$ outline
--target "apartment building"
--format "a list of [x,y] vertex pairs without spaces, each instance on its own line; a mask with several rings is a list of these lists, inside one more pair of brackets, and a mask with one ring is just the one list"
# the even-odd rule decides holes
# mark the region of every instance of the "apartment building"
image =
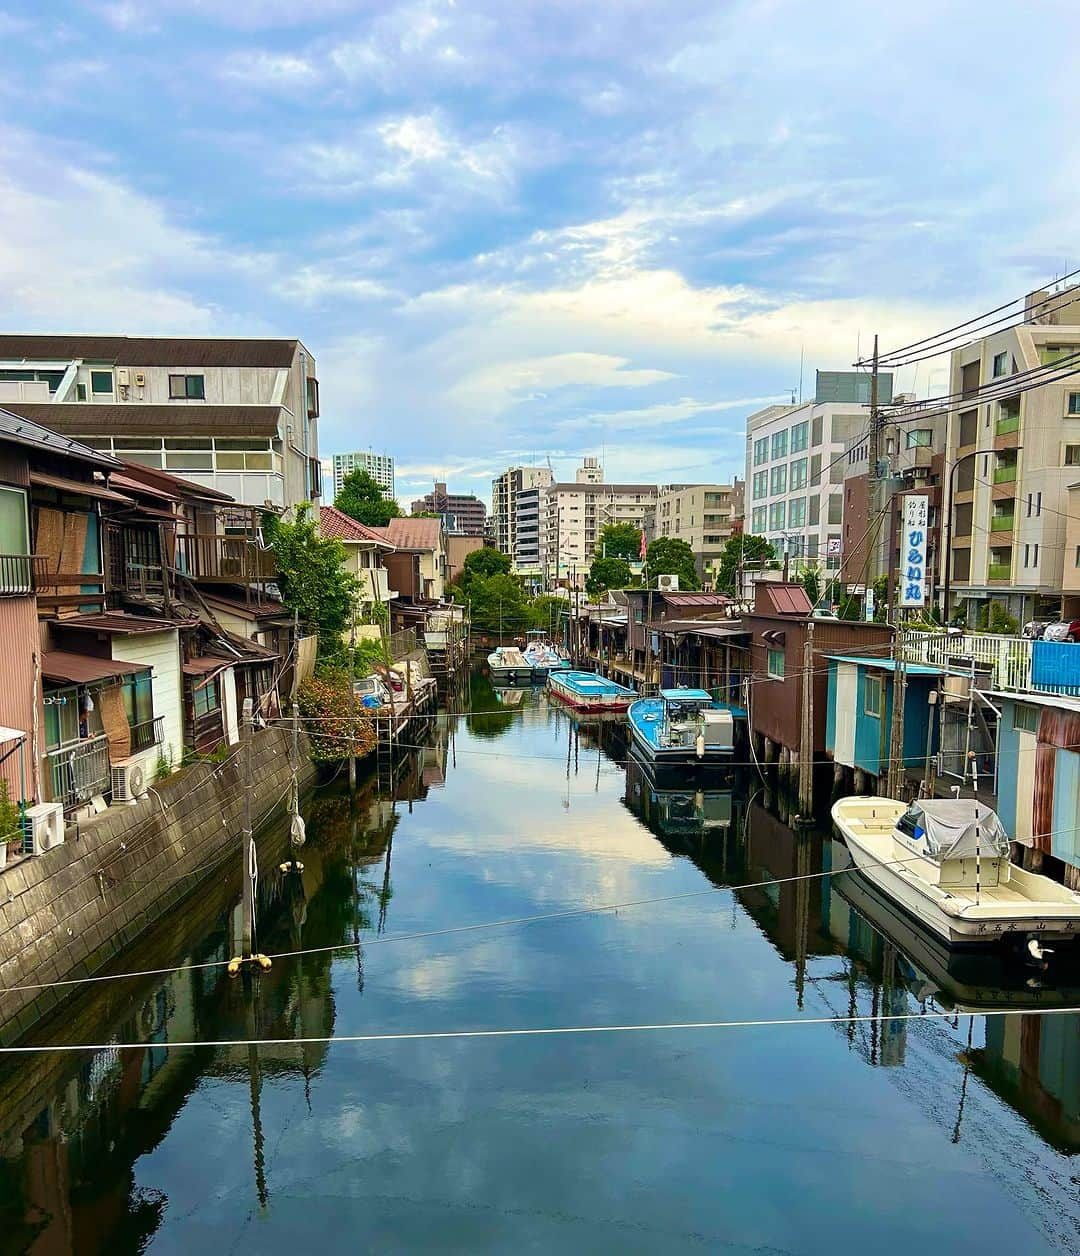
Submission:
[[542,571],[544,552],[541,535],[541,518],[546,488],[537,486],[521,490],[517,493],[515,503],[515,525],[512,557],[515,571],[521,574],[539,575]]
[[249,505],[282,508],[320,497],[321,465],[318,453],[319,390],[314,357],[299,340],[134,337],[103,335],[0,335],[0,405],[48,428],[118,458],[174,473]]
[[[746,531],[769,538],[779,556],[786,554],[794,571],[805,565],[839,572],[842,555],[843,489],[848,446],[869,430],[869,404],[857,400],[862,394],[862,372],[818,372],[814,400],[800,404],[771,406],[748,416],[746,443]],[[892,398],[892,376],[880,375],[880,403],[887,404]],[[842,401],[828,399],[847,395],[856,400]]]
[[[999,602],[1020,622],[1033,617],[1054,617],[1062,612],[1062,593],[1077,588],[1080,558],[1068,529],[1070,486],[1077,481],[1080,464],[1080,375],[1055,378],[1031,388],[1032,381],[1017,377],[1015,392],[1010,389],[1009,379],[1080,352],[1080,287],[1053,294],[1040,290],[1027,296],[1024,320],[952,352],[949,396],[960,398],[947,414],[946,491],[951,497],[952,529],[949,616],[962,614],[967,623],[976,624],[986,602]],[[942,577],[948,555],[941,555]]]
[[334,454],[323,461],[324,475],[328,482],[328,495],[332,483],[332,493],[335,498],[340,492],[346,477],[357,469],[366,470],[371,477],[388,496],[395,497],[395,470],[393,457],[385,454],[376,454],[370,451],[355,451]]
[[668,536],[685,541],[693,551],[699,577],[705,586],[711,585],[726,542],[735,532],[735,521],[742,517],[745,482],[736,478],[733,484],[688,484],[666,485],[659,488],[655,506],[649,513],[645,527],[647,540]]
[[451,535],[483,537],[486,523],[486,508],[479,498],[471,494],[454,494],[449,492],[445,482],[435,482],[432,492],[414,501],[411,507],[411,514],[437,514],[442,520],[447,533]]
[[535,489],[543,489],[551,485],[553,478],[550,468],[515,466],[508,469],[492,481],[492,538],[497,549],[514,558],[518,510],[518,494]]
[[602,468],[596,458],[586,457],[578,470],[574,482],[552,484],[544,491],[541,522],[541,546],[548,581],[582,585],[596,549],[601,529],[608,524],[629,523],[643,529],[646,516],[656,505],[658,490],[656,484],[610,484],[604,482]]

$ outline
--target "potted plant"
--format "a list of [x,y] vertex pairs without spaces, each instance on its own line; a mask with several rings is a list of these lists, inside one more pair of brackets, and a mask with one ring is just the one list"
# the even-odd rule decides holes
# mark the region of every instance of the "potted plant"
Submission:
[[7,842],[22,840],[21,814],[20,807],[10,799],[9,788],[6,780],[0,779],[0,869],[7,865]]

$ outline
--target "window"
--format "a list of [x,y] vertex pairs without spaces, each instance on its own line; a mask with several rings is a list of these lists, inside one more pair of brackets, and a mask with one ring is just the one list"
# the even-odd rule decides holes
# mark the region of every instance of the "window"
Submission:
[[768,473],[764,471],[759,472],[755,472],[753,477],[752,494],[753,499],[759,499],[765,497],[768,491]]
[[1039,717],[1039,709],[1035,706],[1019,703],[1013,706],[1013,726],[1015,730],[1034,733],[1038,731]]
[[125,712],[130,726],[142,724],[154,719],[151,672],[147,671],[125,677],[122,686],[122,694]]
[[112,395],[114,391],[113,384],[113,374],[111,370],[91,370],[90,377],[91,393],[95,395]]
[[1008,370],[1008,354],[1006,350],[993,356],[992,363],[992,374],[995,378],[1005,375]]
[[1064,465],[1069,466],[1075,466],[1080,465],[1080,445],[1066,445],[1064,448]]
[[170,399],[205,399],[204,375],[191,375],[169,374],[169,393]]
[[807,481],[807,471],[808,465],[806,457],[793,461],[790,465],[789,485],[792,492],[805,488]]
[[[752,512],[752,532],[758,536],[765,531],[766,525],[767,512],[765,507],[755,507]],[[1077,551],[1080,552],[1080,546]]]
[[210,714],[220,709],[221,704],[220,695],[219,678],[215,677],[198,684],[193,688],[193,711],[196,719]]
[[1068,394],[1067,407],[1067,413],[1072,416],[1080,415],[1080,392],[1071,392]]
[[770,491],[772,495],[781,494],[786,491],[787,479],[787,468],[785,464],[772,466],[770,474]]
[[771,457],[775,459],[787,456],[788,434],[786,429],[773,434],[771,440]]
[[800,452],[807,449],[809,437],[809,425],[808,421],[804,421],[792,427],[790,447],[792,453]]
[[820,497],[815,494],[809,500],[809,517],[808,521],[811,526],[817,526],[820,521]]
[[821,474],[822,459],[820,454],[811,455],[810,470],[810,483],[813,488],[820,484]]
[[790,500],[788,510],[788,525],[793,528],[806,526],[806,498],[798,498]]
[[768,460],[768,450],[769,442],[766,436],[755,441],[754,446],[754,466],[760,465]]
[[864,713],[881,719],[883,711],[883,685],[881,677],[867,674],[864,679]]
[[842,493],[830,494],[828,501],[828,511],[826,523],[836,525],[842,523],[843,513],[843,497]]
[[929,429],[917,429],[906,432],[906,448],[929,447],[932,442],[932,431]]
[[25,490],[0,486],[0,555],[26,555],[30,553],[28,526],[27,497]]
[[636,606],[634,612],[634,620],[635,624],[643,624],[644,620],[644,609],[640,606]]
[[781,529],[785,526],[786,510],[786,505],[783,501],[771,505],[769,509],[769,529],[774,531]]
[[976,443],[977,435],[977,410],[969,410],[960,415],[958,442],[958,448]]
[[769,648],[767,654],[767,673],[770,678],[783,679],[785,674],[785,654],[783,649],[773,648]]
[[1042,499],[1042,491],[1037,491],[1036,500],[1035,517],[1041,517]]
[[814,447],[820,446],[822,442],[823,423],[823,419],[820,415],[814,417],[812,421],[812,433],[811,440]]
[[1050,365],[1058,363],[1066,359],[1072,359],[1080,350],[1080,345],[1044,345],[1039,353],[1043,365]]

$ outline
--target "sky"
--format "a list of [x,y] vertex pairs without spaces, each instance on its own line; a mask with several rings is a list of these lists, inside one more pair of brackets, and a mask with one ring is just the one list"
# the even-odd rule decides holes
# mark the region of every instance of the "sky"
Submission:
[[[743,468],[745,415],[799,390],[812,394],[814,369],[845,369],[879,332],[883,349],[923,336],[1022,293],[1078,265],[1080,4],[1048,0],[1026,9],[1000,0],[917,0],[887,5],[791,0],[387,0],[5,0],[0,17],[0,323],[7,330],[301,337],[319,362],[322,453],[369,447],[396,456],[399,497],[408,502],[438,479],[488,498],[491,477],[512,463],[551,460],[566,479],[585,453],[602,456],[608,480],[725,481]],[[941,373],[925,366],[898,379],[898,388],[941,391]]]

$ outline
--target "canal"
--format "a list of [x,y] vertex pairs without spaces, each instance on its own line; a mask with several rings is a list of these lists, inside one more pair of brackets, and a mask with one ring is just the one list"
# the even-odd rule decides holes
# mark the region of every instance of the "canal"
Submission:
[[[1037,1011],[1080,1001],[1061,979],[991,964],[951,965],[844,874],[844,851],[825,834],[796,835],[773,814],[752,770],[694,783],[653,781],[629,756],[620,723],[578,723],[534,691],[495,692],[477,676],[469,709],[434,722],[430,743],[364,783],[354,803],[335,781],[308,797],[303,879],[284,875],[264,850],[259,886],[259,946],[281,957],[252,985],[225,975],[236,927],[237,880],[206,888],[123,959],[116,971],[145,973],[96,983],[35,1036],[40,1044],[93,1043],[88,1051],[8,1057],[0,1074],[0,1252],[572,1251],[899,1252],[913,1249],[1024,1253],[1076,1250],[1080,1237],[1076,1152],[1080,1149],[1080,1018]],[[463,1030],[706,1022],[774,1022],[749,1026],[475,1038],[407,1037]],[[1010,1016],[971,1016],[971,1007],[1012,1008]]]

